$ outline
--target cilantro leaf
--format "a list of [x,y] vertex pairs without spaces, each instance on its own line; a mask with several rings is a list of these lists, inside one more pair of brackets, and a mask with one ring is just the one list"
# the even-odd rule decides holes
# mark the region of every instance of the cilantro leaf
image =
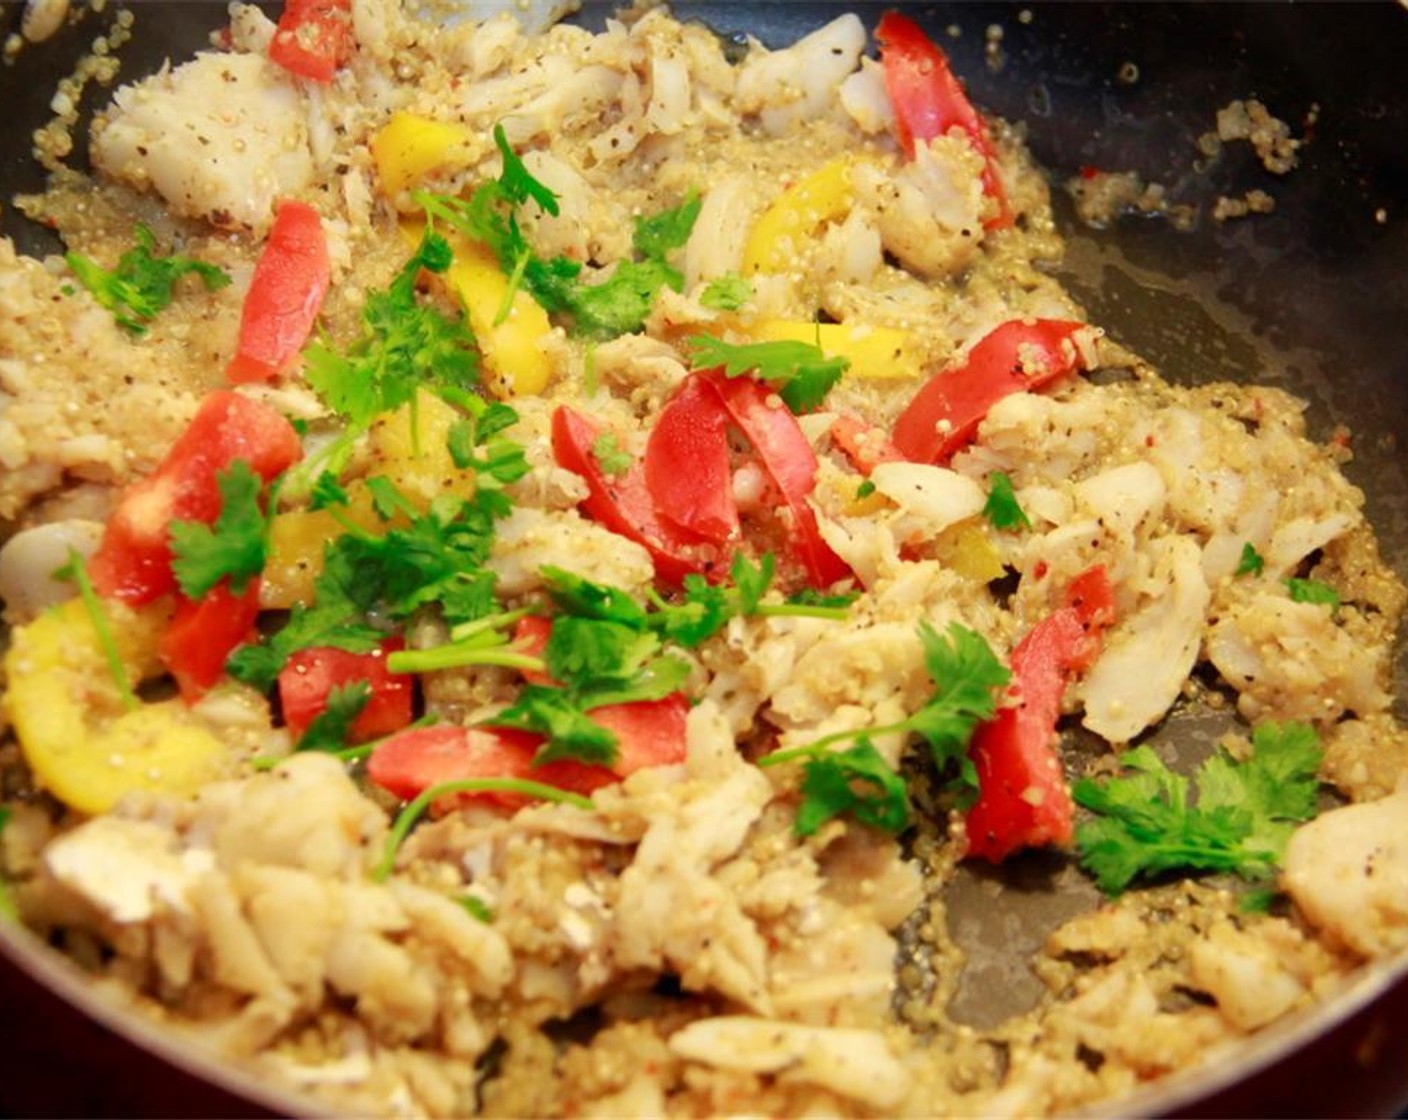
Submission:
[[657,635],[618,622],[561,616],[555,620],[544,652],[549,671],[553,677],[570,684],[625,680],[637,673],[662,647]]
[[472,917],[485,924],[492,924],[494,920],[494,912],[491,906],[477,895],[465,893],[456,897],[455,901]]
[[1265,563],[1263,558],[1250,542],[1245,542],[1240,555],[1239,561],[1234,573],[1235,576],[1249,575],[1260,575],[1264,569]]
[[[396,507],[406,513],[410,524],[391,528],[378,537],[362,531],[345,533],[329,546],[328,557],[337,556],[355,576],[361,601],[368,607],[378,603],[392,618],[406,618],[421,606],[438,602],[447,621],[454,622],[478,617],[493,609],[493,573],[484,567],[492,543],[494,519],[506,512],[499,494],[481,489],[468,501],[451,494],[440,495],[423,514],[402,497]],[[387,480],[381,488],[383,493],[396,489]]]
[[193,274],[199,277],[209,292],[228,286],[232,279],[224,270],[211,264],[179,256],[159,257],[154,255],[155,236],[147,226],[139,224],[135,228],[136,245],[122,254],[114,271],[105,269],[83,255],[71,251],[65,254],[65,259],[75,276],[102,306],[113,312],[116,321],[131,333],[139,336],[147,331],[146,324],[171,303],[176,282],[185,275]]
[[636,252],[648,260],[664,262],[670,252],[685,247],[702,207],[702,199],[697,189],[691,189],[681,206],[652,215],[637,217],[633,241]]
[[576,616],[620,623],[638,628],[645,625],[646,611],[623,590],[607,585],[593,583],[576,574],[554,566],[545,566],[539,570],[547,582],[550,595],[563,610]]
[[310,509],[315,510],[347,505],[350,499],[347,491],[340,483],[337,477],[333,472],[325,470],[315,479],[310,490]]
[[1010,477],[1003,472],[994,471],[989,474],[990,491],[982,513],[994,527],[1000,530],[1012,530],[1031,527],[1031,521],[1018,503]]
[[572,315],[575,332],[601,337],[614,337],[640,329],[661,289],[667,286],[678,290],[682,284],[681,273],[662,261],[648,259],[640,262],[625,260],[617,262],[610,276],[601,282],[575,284],[561,295],[561,309]]
[[818,346],[794,340],[782,340],[743,344],[731,344],[711,336],[695,335],[688,339],[692,363],[699,368],[722,367],[727,377],[736,377],[751,373],[773,386],[794,414],[817,408],[851,362],[845,357],[826,357]]
[[737,274],[729,273],[712,280],[700,295],[699,302],[706,308],[721,311],[735,311],[741,309],[753,296],[754,292],[752,283]]
[[306,379],[330,407],[357,428],[364,428],[377,416],[410,401],[420,386],[439,392],[461,390],[477,382],[478,356],[473,336],[463,318],[449,319],[432,306],[418,302],[414,287],[421,270],[444,272],[453,256],[445,237],[428,228],[413,256],[385,291],[368,293],[363,311],[363,337],[343,355],[335,352],[321,342],[314,342],[305,350]]
[[531,199],[550,215],[557,216],[559,212],[557,196],[552,190],[531,174],[522,160],[513,150],[501,123],[495,125],[493,131],[494,142],[502,157],[503,167],[498,182],[511,201],[520,204]]
[[[915,733],[926,742],[941,773],[956,761],[961,782],[976,789],[976,773],[965,751],[977,726],[994,715],[998,696],[1012,676],[980,634],[954,622],[942,637],[926,622],[920,622],[919,629],[927,669],[934,687],[930,699],[907,719],[886,725],[828,734],[807,745],[779,751],[760,759],[759,765],[767,767],[793,761],[811,762],[833,756],[830,745],[850,738],[866,744],[879,734]],[[833,793],[836,788],[834,776],[825,779]]]
[[514,728],[543,735],[547,740],[532,760],[534,766],[556,760],[572,759],[588,765],[611,766],[617,761],[619,740],[615,733],[593,721],[565,689],[531,684],[524,687],[515,703],[499,712],[490,721],[491,726]]
[[1292,600],[1296,602],[1319,604],[1329,606],[1332,611],[1338,609],[1341,603],[1340,596],[1334,588],[1323,582],[1310,579],[1289,578],[1285,582]]
[[263,481],[246,460],[235,460],[228,469],[217,472],[216,481],[221,498],[221,510],[213,525],[187,520],[176,520],[171,523],[172,567],[184,595],[193,600],[202,598],[223,579],[229,578],[231,592],[239,596],[244,593],[250,579],[262,573],[266,556],[267,517],[258,503]]
[[1011,680],[1011,673],[997,658],[987,641],[978,633],[957,623],[951,623],[943,637],[926,622],[922,622],[919,627],[927,671],[935,689],[930,700],[905,723],[927,741],[937,765],[953,759],[963,759],[970,739],[977,725],[994,717],[998,697]]
[[845,750],[817,755],[806,760],[801,788],[802,800],[794,824],[794,831],[801,836],[813,835],[823,823],[847,812],[863,824],[891,833],[901,832],[910,820],[905,782],[889,765],[867,738],[861,737],[855,746]]
[[1099,782],[1084,778],[1072,787],[1075,801],[1099,815],[1096,820],[1079,825],[1076,837],[1081,862],[1107,894],[1119,894],[1136,878],[1176,870],[1230,871],[1250,879],[1264,879],[1279,861],[1294,824],[1314,816],[1321,753],[1314,731],[1305,724],[1267,724],[1257,727],[1252,736],[1253,755],[1242,763],[1221,752],[1205,761],[1195,775],[1197,798],[1194,802],[1190,780],[1170,771],[1147,745],[1127,752],[1121,760],[1132,774]]
[[323,751],[335,751],[347,746],[351,728],[372,697],[370,684],[363,679],[330,689],[323,710],[310,722],[294,749],[298,751],[316,750]]

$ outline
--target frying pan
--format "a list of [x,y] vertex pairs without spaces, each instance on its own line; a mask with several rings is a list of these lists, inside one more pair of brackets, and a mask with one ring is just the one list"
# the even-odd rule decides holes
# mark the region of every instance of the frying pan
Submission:
[[[771,44],[787,42],[848,7],[873,27],[884,7],[901,6],[944,44],[977,105],[1012,121],[1027,121],[1029,146],[1053,179],[1057,216],[1070,240],[1061,278],[1097,321],[1181,384],[1229,378],[1277,383],[1308,399],[1311,436],[1323,440],[1340,424],[1354,432],[1349,478],[1364,489],[1387,561],[1408,576],[1408,459],[1398,443],[1408,415],[1408,89],[1401,77],[1408,44],[1408,11],[1394,4],[834,4],[807,0],[761,5],[722,1],[675,5],[731,39],[750,33]],[[66,962],[14,927],[0,930],[0,1113],[206,1115],[316,1112],[318,1106],[272,1088],[247,1072],[215,1061],[103,998]],[[1180,1115],[1393,1115],[1408,1099],[1408,958],[1371,965],[1337,998],[1276,1024],[1220,1061],[1183,1072],[1097,1112]],[[1092,889],[1056,858],[1033,854],[998,871],[963,872],[948,899],[968,959],[952,1011],[980,1027],[1031,1005],[1038,988],[1023,962],[1058,922],[1097,901]],[[43,120],[54,84],[95,33],[92,19],[0,69],[0,196],[42,185],[29,156],[29,131]],[[1080,227],[1059,185],[1084,168],[1138,172],[1200,210],[1195,228],[1177,231],[1164,219],[1125,217],[1104,231]],[[1296,172],[1274,179],[1238,144],[1206,168],[1198,163],[1197,140],[1228,100],[1255,96],[1309,139]],[[126,78],[199,48],[225,15],[223,3],[140,1],[136,39],[124,50]],[[1177,753],[1196,754],[1222,730],[1215,718],[1192,710],[1178,712],[1159,733]],[[1265,188],[1277,201],[1273,214],[1219,224],[1209,217],[1216,197]],[[55,251],[53,237],[4,208],[0,228],[32,254]],[[1401,642],[1394,669],[1399,718],[1408,716],[1408,657]],[[0,41],[19,26],[21,3],[0,0]],[[599,23],[606,6],[590,3],[580,19]]]

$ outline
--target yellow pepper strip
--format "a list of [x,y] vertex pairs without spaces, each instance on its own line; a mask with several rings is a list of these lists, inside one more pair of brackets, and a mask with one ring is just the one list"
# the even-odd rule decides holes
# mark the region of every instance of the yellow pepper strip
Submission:
[[477,155],[475,134],[458,123],[437,121],[406,112],[397,112],[372,140],[371,148],[384,194],[393,198],[401,192],[415,185],[426,176],[444,167],[470,164]]
[[827,357],[844,357],[851,361],[846,376],[877,380],[917,379],[924,373],[920,344],[911,332],[897,328],[861,324],[831,323],[820,324],[796,320],[764,319],[745,326],[742,330],[758,341],[794,340],[818,345]]
[[[63,803],[88,815],[109,811],[125,794],[139,790],[189,794],[220,775],[229,752],[221,740],[200,724],[178,697],[127,709],[106,662],[99,636],[82,601],[76,598],[15,630],[3,663],[9,687],[2,703],[24,754],[38,781]],[[119,603],[105,602],[119,656],[130,675],[142,679],[162,671],[155,651],[168,618],[163,609],[135,611]]]
[[[489,383],[503,394],[519,396],[538,394],[545,388],[554,368],[542,345],[553,329],[546,312],[522,287],[514,291],[507,316],[500,317],[510,289],[509,282],[493,253],[481,244],[447,232],[454,258],[444,277],[463,302],[481,351]],[[418,221],[402,221],[401,232],[411,246],[418,245],[425,226]]]
[[802,246],[824,222],[845,217],[852,205],[853,197],[849,176],[852,159],[844,156],[829,162],[809,176],[790,185],[756,221],[745,245],[742,275],[783,272],[792,267]]
[[445,276],[463,301],[490,377],[511,395],[522,396],[540,393],[547,385],[553,366],[542,346],[552,328],[546,312],[524,288],[514,291],[507,315],[500,318],[509,290],[509,283],[492,252],[479,243],[460,238],[450,238],[455,257]]

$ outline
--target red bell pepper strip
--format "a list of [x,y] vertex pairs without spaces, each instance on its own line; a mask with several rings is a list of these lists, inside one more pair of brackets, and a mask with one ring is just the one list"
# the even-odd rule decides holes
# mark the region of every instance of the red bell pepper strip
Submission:
[[150,602],[177,587],[171,567],[170,524],[175,519],[214,522],[222,503],[215,476],[237,460],[244,460],[266,483],[301,458],[300,438],[287,419],[272,407],[227,389],[208,394],[185,431],[179,436],[153,474],[133,485],[121,496],[88,568],[90,577],[98,593],[137,605]]
[[351,0],[287,0],[268,49],[270,60],[298,76],[322,83],[330,82],[338,69],[349,57],[352,45]]
[[[685,757],[685,728],[689,705],[683,694],[675,693],[660,700],[608,706],[592,710],[591,718],[618,735],[618,759],[612,767],[592,766],[571,760],[561,760],[534,767],[532,761],[543,741],[541,736],[517,730],[436,726],[405,731],[377,744],[367,762],[367,775],[374,784],[407,801],[433,785],[452,780],[487,778],[527,779],[585,795],[647,767],[681,763]],[[456,795],[465,800],[483,799],[515,809],[527,803],[527,797],[503,791]]]
[[1021,848],[1069,844],[1073,828],[1073,804],[1056,746],[1061,702],[1069,675],[1087,667],[1098,652],[1104,628],[1113,620],[1113,598],[1104,566],[1094,566],[1073,581],[1066,606],[1052,613],[1031,629],[1014,650],[1011,663],[1013,677],[1010,692],[1016,703],[1003,709],[978,729],[968,750],[979,780],[979,796],[966,816],[967,855],[999,863]]
[[197,701],[224,676],[226,660],[236,648],[254,639],[259,606],[259,579],[252,578],[241,596],[232,594],[227,580],[223,580],[199,600],[190,600],[180,595],[174,615],[158,644],[159,657],[176,680],[183,698],[189,703]]
[[650,434],[643,459],[645,481],[660,519],[723,550],[740,536],[739,514],[733,494],[726,428],[728,415],[720,406],[717,394],[698,377],[687,377],[660,413]]
[[751,444],[792,515],[790,544],[813,586],[822,590],[853,574],[848,566],[822,539],[815,514],[806,500],[815,486],[818,465],[816,457],[792,413],[770,389],[750,377],[726,377],[720,369],[695,375],[714,390],[731,419]]
[[227,380],[235,384],[269,380],[285,370],[304,347],[330,283],[331,271],[325,234],[317,210],[304,203],[285,200],[278,204],[274,223],[256,267],[243,305],[237,350],[226,371]]
[[312,722],[326,710],[330,692],[362,681],[369,686],[369,699],[349,728],[349,741],[362,742],[398,732],[412,721],[414,679],[411,675],[391,673],[385,661],[391,653],[404,648],[404,640],[395,637],[384,640],[375,651],[358,653],[334,647],[309,647],[293,653],[278,677],[278,688],[284,720],[293,736],[302,736]]
[[1085,324],[1074,321],[1039,319],[1030,321],[1014,320],[1001,324],[973,346],[960,365],[943,369],[924,384],[897,419],[892,442],[905,457],[916,462],[942,464],[972,440],[981,421],[996,402],[1016,392],[1034,390],[1084,367],[1081,355],[1072,338]]
[[653,559],[657,578],[678,587],[685,575],[721,566],[718,552],[680,534],[658,516],[639,461],[621,475],[607,475],[592,449],[602,429],[593,421],[562,405],[554,413],[552,423],[552,444],[557,464],[583,477],[589,492],[580,504],[583,511],[600,525],[645,547]]
[[1000,176],[995,150],[987,128],[951,69],[945,54],[914,21],[891,10],[882,17],[875,35],[881,46],[882,68],[895,117],[897,136],[907,155],[913,157],[916,141],[927,141],[944,135],[956,127],[967,133],[984,161],[983,192],[995,201],[998,214],[984,223],[986,230],[1012,226],[1012,213]]

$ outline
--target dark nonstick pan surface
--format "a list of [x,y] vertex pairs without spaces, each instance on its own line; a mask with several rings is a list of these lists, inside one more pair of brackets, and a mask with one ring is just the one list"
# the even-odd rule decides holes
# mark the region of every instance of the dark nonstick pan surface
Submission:
[[[786,42],[848,8],[873,26],[885,8],[898,6],[924,23],[947,50],[979,107],[1027,127],[1028,144],[1053,181],[1057,215],[1071,242],[1061,278],[1100,324],[1181,384],[1226,379],[1278,383],[1310,401],[1310,434],[1324,440],[1340,425],[1353,432],[1349,477],[1364,489],[1387,560],[1408,577],[1408,458],[1399,442],[1408,430],[1408,80],[1408,11],[1395,4],[840,4],[797,1],[760,5],[725,1],[674,5],[729,37],[751,34],[769,43]],[[159,1057],[134,1052],[134,1037],[151,1049],[150,1029],[92,1004],[68,971],[9,930],[0,932],[0,987],[6,1007],[25,1006],[28,1014],[0,1016],[0,1065],[17,1071],[0,1079],[0,1112],[226,1114],[295,1107],[261,1087],[158,1042]],[[1340,999],[1276,1027],[1223,1062],[1166,1083],[1115,1111],[1196,1115],[1392,1115],[1408,1100],[1408,966],[1389,961]],[[982,1025],[1028,1005],[1037,991],[1023,961],[1058,921],[1095,901],[1092,888],[1035,857],[1006,868],[1000,894],[990,874],[966,876],[954,886],[953,910],[975,913],[956,933],[970,953],[954,1012]],[[42,185],[29,154],[29,131],[43,120],[54,84],[95,31],[92,19],[0,69],[0,197]],[[1084,168],[1137,172],[1201,214],[1192,230],[1176,230],[1163,218],[1128,216],[1099,232],[1079,226],[1061,184]],[[1196,143],[1222,105],[1255,96],[1308,140],[1296,172],[1273,177],[1239,144],[1203,169]],[[123,53],[127,78],[201,47],[225,6],[196,0],[136,2],[137,35]],[[1210,216],[1214,200],[1263,188],[1276,200],[1275,213],[1217,224]],[[53,252],[58,244],[4,205],[0,228],[30,253]],[[1190,711],[1161,732],[1196,745],[1221,729]],[[1408,659],[1401,642],[1395,673],[1400,717],[1408,715]],[[18,27],[21,3],[0,0],[0,38]],[[599,22],[608,6],[589,3],[583,20]]]

